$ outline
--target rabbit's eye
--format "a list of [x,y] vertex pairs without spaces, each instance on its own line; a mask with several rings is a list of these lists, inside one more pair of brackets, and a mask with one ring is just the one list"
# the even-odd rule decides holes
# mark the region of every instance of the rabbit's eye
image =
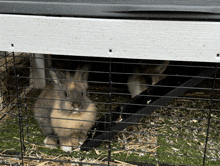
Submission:
[[68,96],[67,92],[64,92],[65,97],[67,97]]

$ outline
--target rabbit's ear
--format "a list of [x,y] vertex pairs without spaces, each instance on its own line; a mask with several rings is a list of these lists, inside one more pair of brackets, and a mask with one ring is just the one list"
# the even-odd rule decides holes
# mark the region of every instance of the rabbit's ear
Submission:
[[82,66],[84,67],[79,67],[75,70],[77,70],[74,76],[74,80],[85,81],[87,81],[89,73],[88,75],[88,73],[89,67],[87,66]]
[[65,74],[64,74],[60,72],[55,72],[51,70],[49,70],[49,73],[51,77],[55,84],[59,86],[59,87],[63,87],[60,85],[62,84],[62,80],[65,79],[66,79],[66,78]]
[[78,69],[75,70],[77,70],[73,78],[73,79],[79,81],[83,81],[81,82],[83,86],[83,90],[84,89],[86,90],[88,86],[87,82],[86,81],[88,80],[89,72],[88,73],[89,69],[89,66],[87,65],[85,66],[76,68]]
[[89,72],[89,66],[84,66],[79,70],[83,71],[81,80],[83,81],[87,81],[88,80]]
[[69,71],[66,72],[66,77],[67,79],[71,79],[71,75]]
[[155,73],[160,74],[162,74],[165,70],[169,64],[169,61],[165,61],[160,65],[156,66],[154,70],[155,70]]
[[[162,74],[166,69],[169,64],[169,61],[164,61],[163,63],[155,65],[153,64],[148,66],[144,65],[141,67],[141,71],[138,72],[144,73],[151,74]],[[135,70],[137,71],[139,70]]]

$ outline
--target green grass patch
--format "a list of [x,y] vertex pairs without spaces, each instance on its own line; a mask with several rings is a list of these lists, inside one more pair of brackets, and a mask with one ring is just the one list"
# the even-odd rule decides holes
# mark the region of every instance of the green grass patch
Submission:
[[[195,100],[189,100],[175,99],[167,105],[168,107],[159,109],[151,115],[140,120],[136,125],[132,125],[115,136],[111,143],[111,159],[116,161],[113,165],[119,162],[144,162],[156,164],[159,162],[164,163],[191,165],[203,165],[204,150],[206,143],[207,130],[210,102],[211,101]],[[26,149],[25,156],[37,159],[52,159],[85,162],[97,162],[104,164],[108,158],[108,153],[109,143],[104,142],[98,147],[96,149],[85,152],[78,150],[68,153],[61,151],[59,147],[56,149],[51,150],[45,147],[43,143],[45,137],[42,133],[36,121],[33,116],[33,108],[34,101],[30,101],[27,108],[21,108],[21,117],[20,121],[23,125],[23,131],[22,135]],[[1,139],[0,151],[20,152],[21,147],[19,139],[20,139],[20,134],[19,119],[15,109],[13,114],[4,121],[0,126],[0,141]],[[210,115],[211,117],[205,163],[208,165],[220,165],[220,155],[219,151],[220,147],[220,135],[218,131],[220,130],[220,124],[219,122],[220,112],[213,110]],[[105,104],[97,104],[98,111],[101,112],[98,117],[102,116],[102,113],[109,111]],[[114,96],[114,101],[117,102],[122,103],[130,99],[128,97]],[[106,97],[102,95],[91,96],[93,100],[106,102]],[[220,110],[220,104],[216,103],[213,109]],[[58,156],[62,156],[59,158],[55,158]],[[117,106],[118,105],[114,105],[113,108]]]

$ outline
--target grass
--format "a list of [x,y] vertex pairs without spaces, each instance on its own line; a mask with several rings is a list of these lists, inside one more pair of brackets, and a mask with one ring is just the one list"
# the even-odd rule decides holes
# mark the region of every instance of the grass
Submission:
[[[206,139],[208,122],[208,112],[210,103],[201,100],[197,101],[190,100],[188,101],[175,100],[171,105],[186,105],[189,109],[184,109],[172,110],[168,109],[167,111],[171,111],[173,117],[177,117],[181,114],[185,115],[182,117],[187,117],[191,119],[185,119],[181,118],[179,119],[170,117],[161,119],[165,124],[160,128],[159,132],[161,136],[158,137],[158,144],[160,144],[160,148],[158,148],[159,159],[164,162],[169,163],[189,165],[202,165],[203,161],[205,147],[206,143]],[[209,131],[209,138],[207,146],[208,150],[207,151],[205,163],[208,165],[220,165],[220,154],[218,150],[216,150],[220,148],[220,144],[218,132],[216,130],[219,130],[220,125],[214,125],[214,121],[210,123],[210,128],[214,130]],[[211,114],[213,121],[216,117],[216,120],[219,119],[220,115],[217,111],[216,113]],[[193,108],[198,107],[198,110]],[[206,110],[199,110],[201,109],[208,109]],[[215,114],[215,118],[213,117]]]
[[[110,163],[113,165],[127,164],[130,162],[136,162],[141,161],[155,164],[160,163],[170,163],[174,165],[178,164],[191,165],[202,165],[206,140],[207,128],[210,103],[211,102],[202,100],[191,100],[175,99],[166,106],[168,107],[159,109],[150,116],[143,118],[135,125],[133,125],[124,130],[113,138],[111,145],[111,158],[115,161]],[[69,164],[60,162],[59,160],[63,160],[71,162],[83,162],[107,164],[106,160],[108,159],[108,143],[103,143],[98,147],[96,149],[85,152],[77,150],[71,153],[66,153],[60,150],[59,148],[51,150],[44,147],[43,143],[44,137],[36,121],[33,117],[33,108],[34,100],[30,100],[26,109],[20,108],[23,116],[23,135],[26,149],[24,157],[34,158],[33,160],[29,159],[25,159],[24,162],[27,163],[47,165],[67,165]],[[20,152],[20,135],[19,120],[16,109],[11,114],[0,126],[0,141],[1,139],[0,151]],[[214,110],[211,115],[209,134],[209,139],[207,145],[206,165],[220,165],[220,140],[220,135],[218,131],[220,130],[220,121],[219,123],[220,112]],[[4,161],[17,163],[22,161],[17,159],[4,157],[0,157],[0,161]],[[128,97],[114,96],[113,100],[123,103],[129,99]],[[91,96],[91,97],[97,101],[106,101],[106,97],[102,95]],[[108,108],[103,104],[98,104],[97,107],[100,112],[105,112]],[[220,110],[220,104],[216,103],[214,107],[216,110]],[[48,160],[58,160],[57,162],[46,161]],[[26,117],[28,117],[28,121],[26,121]],[[101,117],[102,113],[99,114]]]

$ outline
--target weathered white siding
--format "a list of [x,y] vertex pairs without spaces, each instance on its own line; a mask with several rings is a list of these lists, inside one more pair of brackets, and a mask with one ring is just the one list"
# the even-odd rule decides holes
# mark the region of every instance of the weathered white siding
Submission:
[[182,21],[163,21],[141,20],[103,19],[56,17],[36,16],[14,15],[8,15],[0,14],[0,50],[3,51],[28,52],[42,54],[80,55],[82,56],[105,57],[130,58],[169,60],[198,61],[213,62],[220,62],[220,57],[216,56],[220,53],[220,22],[204,22]]

